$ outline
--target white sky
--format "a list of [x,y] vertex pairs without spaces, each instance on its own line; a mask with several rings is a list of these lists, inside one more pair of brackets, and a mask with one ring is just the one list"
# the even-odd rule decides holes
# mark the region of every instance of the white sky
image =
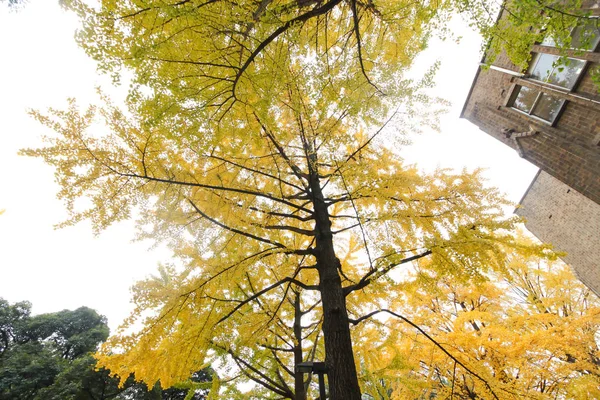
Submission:
[[[65,219],[66,214],[62,205],[55,196],[59,188],[54,182],[52,169],[40,160],[17,156],[18,148],[39,146],[45,129],[27,115],[27,109],[64,108],[68,97],[74,97],[84,104],[94,99],[94,88],[98,85],[109,86],[109,79],[96,75],[94,63],[75,45],[73,37],[77,24],[76,18],[60,9],[57,0],[33,0],[19,13],[9,12],[0,4],[0,166],[0,209],[7,209],[0,219],[0,296],[11,302],[26,300],[32,301],[34,313],[52,312],[67,308],[72,309],[85,305],[107,316],[112,330],[130,313],[129,288],[135,281],[155,272],[158,261],[168,261],[169,252],[163,248],[149,250],[151,243],[133,242],[133,223],[121,223],[94,237],[88,223],[60,230],[53,229],[53,225]],[[419,58],[416,68],[425,68],[437,58],[443,62],[438,77],[439,95],[453,102],[453,109],[443,120],[443,131],[414,138],[414,144],[402,152],[407,160],[427,169],[436,167],[469,168],[484,167],[490,184],[499,187],[514,202],[518,202],[538,169],[517,156],[516,152],[480,131],[472,124],[458,118],[477,68],[480,57],[480,38],[467,31],[458,20],[453,25],[466,32],[460,44],[433,42],[426,54]]]

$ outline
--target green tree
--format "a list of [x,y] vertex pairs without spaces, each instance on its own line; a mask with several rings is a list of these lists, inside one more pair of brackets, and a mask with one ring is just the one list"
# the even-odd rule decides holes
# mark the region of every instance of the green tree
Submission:
[[[494,57],[503,50],[516,65],[526,68],[531,58],[531,47],[535,44],[544,41],[562,49],[562,54],[566,56],[571,48],[576,51],[590,50],[591,43],[600,33],[600,27],[592,9],[579,0],[572,0],[557,2],[543,0],[529,1],[514,0],[505,2],[500,7],[501,18],[492,22],[491,17],[485,22],[481,21],[480,25],[481,31],[487,40],[488,62],[492,62]],[[479,14],[483,16],[485,3],[475,3]]]
[[1,359],[14,342],[19,340],[20,331],[21,327],[30,316],[31,310],[31,304],[28,302],[19,302],[12,305],[0,297],[0,357]]
[[88,353],[95,352],[99,344],[105,340],[109,334],[106,317],[99,315],[96,311],[86,307],[81,307],[73,311],[67,310],[30,317],[28,323],[22,329],[22,334],[26,336],[28,341],[46,342],[45,346],[50,346],[52,350],[57,352],[64,359],[73,360]]
[[[25,301],[11,305],[7,301],[0,299],[0,333],[3,339],[0,361],[0,398],[17,399],[49,398],[43,395],[45,389],[54,385],[56,379],[70,363],[96,350],[98,345],[107,338],[109,333],[105,318],[89,308],[82,307],[74,311],[66,310],[54,313],[30,316],[31,305]],[[71,382],[70,385],[79,383]]]
[[7,352],[0,364],[0,399],[7,400],[11,399],[18,400],[34,399],[40,390],[53,384],[55,378],[60,372],[63,367],[64,360],[54,356],[53,352],[37,342],[31,342],[16,346]]
[[149,390],[145,384],[136,381],[132,376],[128,376],[123,386],[119,388],[119,379],[112,376],[107,369],[96,369],[96,361],[92,356],[99,344],[109,336],[105,318],[89,308],[83,307],[73,311],[65,310],[59,312],[30,316],[31,305],[27,302],[16,303],[12,305],[0,298],[0,333],[3,337],[0,359],[0,399],[13,400],[34,400],[38,399],[63,400],[97,400],[120,399],[143,400],[157,399],[166,400],[204,400],[209,393],[213,372],[207,369],[192,374],[188,381],[163,390],[160,385],[156,385]]
[[26,5],[28,1],[29,0],[0,0],[0,4],[6,3],[7,8],[12,11],[16,11],[20,9]]

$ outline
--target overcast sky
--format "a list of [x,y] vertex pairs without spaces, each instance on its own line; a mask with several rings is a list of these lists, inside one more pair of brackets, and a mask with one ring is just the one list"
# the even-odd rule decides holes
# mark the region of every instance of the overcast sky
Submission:
[[[82,103],[93,101],[95,85],[110,85],[109,79],[96,75],[94,63],[74,44],[73,35],[78,23],[75,17],[61,10],[55,0],[32,0],[18,13],[8,11],[0,5],[0,198],[0,209],[7,210],[0,218],[0,296],[12,302],[23,300],[32,301],[34,313],[52,312],[67,308],[73,309],[83,305],[94,308],[108,317],[112,329],[129,313],[129,287],[137,280],[155,272],[159,260],[168,261],[169,252],[161,247],[150,251],[150,243],[133,242],[133,223],[121,223],[94,237],[88,223],[59,230],[54,230],[53,225],[65,219],[64,206],[55,198],[58,188],[54,182],[52,169],[39,160],[16,156],[19,148],[40,146],[41,136],[49,132],[27,115],[27,109],[64,108],[68,97],[75,97]],[[468,31],[458,19],[454,24],[464,37],[459,44],[433,42],[428,51],[417,60],[416,67],[424,69],[437,59],[443,61],[438,77],[438,95],[454,102],[452,110],[443,120],[443,131],[413,138],[413,145],[403,150],[403,157],[425,169],[440,167],[464,168],[485,168],[489,184],[499,187],[513,202],[518,202],[538,169],[517,156],[516,152],[487,135],[459,116],[481,57],[479,36]]]

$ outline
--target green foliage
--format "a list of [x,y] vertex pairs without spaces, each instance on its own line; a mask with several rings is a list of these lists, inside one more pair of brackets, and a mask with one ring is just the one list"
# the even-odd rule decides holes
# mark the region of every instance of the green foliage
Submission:
[[5,400],[19,400],[42,399],[38,395],[39,389],[52,385],[56,377],[62,369],[65,363],[63,359],[54,356],[52,350],[47,348],[42,344],[38,342],[31,342],[19,345],[7,351],[0,364],[0,399]]
[[0,4],[5,3],[9,9],[14,11],[20,9],[25,6],[28,2],[28,0],[0,0]]
[[0,358],[3,357],[5,352],[9,349],[13,342],[18,342],[25,339],[21,337],[23,328],[24,325],[30,316],[31,310],[31,304],[28,302],[19,302],[11,305],[4,299],[0,298]]
[[103,342],[109,336],[109,331],[105,317],[99,315],[93,310],[86,307],[82,307],[73,311],[66,310],[49,314],[42,314],[37,316],[31,317],[23,332],[29,339],[47,343],[65,359],[73,360],[84,355],[95,351],[99,343]]
[[[97,346],[108,337],[109,333],[105,318],[89,308],[82,307],[74,311],[65,310],[60,312],[30,316],[31,305],[27,302],[16,303],[12,305],[0,298],[0,334],[2,338],[2,356],[0,360],[0,399],[29,399],[64,398],[65,393],[76,393],[77,381],[66,381],[60,377],[75,366],[81,366],[82,359],[89,370],[94,364],[87,354],[96,350]],[[54,397],[47,394],[54,392],[63,393]]]
[[31,303],[25,302],[11,304],[0,298],[0,334],[3,339],[0,356],[0,400],[98,400],[117,399],[140,400],[204,400],[209,391],[213,373],[208,369],[193,374],[189,382],[178,387],[163,389],[157,384],[151,391],[142,383],[136,382],[131,375],[126,379],[123,387],[119,387],[119,379],[111,376],[109,370],[96,368],[96,361],[91,353],[95,352],[99,344],[107,338],[109,333],[105,318],[86,306],[73,311],[65,310],[59,312],[30,316]]
[[[531,58],[531,47],[535,44],[544,42],[561,49],[561,55],[566,55],[569,50],[573,49],[576,53],[589,50],[591,41],[594,36],[600,34],[600,28],[597,18],[591,14],[593,10],[582,8],[583,2],[579,0],[554,1],[542,0],[511,0],[495,4],[491,2],[475,0],[457,0],[459,10],[466,14],[471,23],[483,36],[485,41],[483,50],[486,54],[485,62],[490,65],[498,55],[504,52],[513,63],[525,70]],[[576,40],[572,34],[573,30],[577,31]],[[501,16],[496,17],[499,11]]]

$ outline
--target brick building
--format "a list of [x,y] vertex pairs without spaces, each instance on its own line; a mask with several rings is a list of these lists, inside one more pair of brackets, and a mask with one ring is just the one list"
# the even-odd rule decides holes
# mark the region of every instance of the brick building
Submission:
[[527,219],[526,227],[543,241],[553,243],[556,248],[569,254],[564,258],[583,282],[600,296],[600,96],[591,76],[592,69],[600,63],[600,35],[597,29],[586,30],[576,29],[571,34],[576,47],[582,34],[591,37],[587,51],[568,50],[568,64],[557,65],[559,52],[549,40],[533,47],[531,63],[527,71],[523,71],[510,62],[505,55],[498,56],[491,65],[487,65],[487,55],[482,60],[482,66],[478,70],[461,115],[487,133],[514,149],[524,158],[541,169],[521,201],[522,205],[516,212]]

